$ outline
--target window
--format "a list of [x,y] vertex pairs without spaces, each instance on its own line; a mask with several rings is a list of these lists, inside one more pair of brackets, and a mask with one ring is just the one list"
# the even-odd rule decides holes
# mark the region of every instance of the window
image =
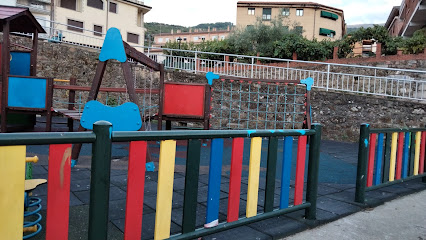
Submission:
[[164,42],[163,41],[163,38],[159,38],[158,41],[160,43]]
[[103,1],[101,0],[87,0],[87,6],[88,6],[102,10],[103,10]]
[[336,34],[334,30],[327,29],[323,28],[320,28],[319,34],[323,36],[325,36],[333,38]]
[[169,42],[170,40],[171,39],[167,38],[166,37],[165,42]]
[[296,16],[303,16],[303,9],[297,9],[296,12]]
[[296,25],[295,30],[297,34],[302,34],[303,32],[303,26],[297,26]]
[[77,8],[77,0],[61,0],[60,2],[60,6],[64,8],[70,9],[71,10],[75,10],[76,12]]
[[220,40],[224,40],[225,38],[225,36],[223,35],[219,37],[222,39]]
[[199,39],[197,36],[195,37],[193,37],[193,41],[198,41]]
[[262,19],[265,20],[271,20],[271,8],[263,8],[263,12]]
[[333,20],[337,20],[338,19],[338,15],[330,12],[322,11],[321,12],[321,17],[328,18]]
[[248,15],[255,15],[255,8],[248,8]]
[[138,44],[139,42],[139,36],[138,34],[128,33],[127,34],[127,41],[129,42]]
[[102,26],[96,25],[94,25],[94,30],[93,28],[94,32],[94,35],[97,36],[102,36]]
[[113,13],[117,13],[117,4],[113,2],[110,2],[109,5],[109,12]]
[[185,37],[184,36],[183,41],[187,41],[187,38]]
[[74,20],[68,19],[67,23],[68,23],[67,29],[73,31],[79,32],[83,32],[83,22],[78,21]]
[[283,8],[282,11],[282,16],[289,16],[290,14],[290,9],[288,8]]

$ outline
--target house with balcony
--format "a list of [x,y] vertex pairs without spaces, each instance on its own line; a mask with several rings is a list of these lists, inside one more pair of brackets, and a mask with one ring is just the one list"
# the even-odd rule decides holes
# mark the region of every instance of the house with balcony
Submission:
[[92,39],[101,39],[109,28],[114,27],[120,30],[123,40],[131,44],[143,46],[145,30],[144,25],[144,15],[150,11],[151,7],[144,5],[144,2],[139,0],[54,0],[53,15],[54,27],[55,31],[60,31],[61,37],[64,37],[66,42],[74,42],[78,44],[84,44],[97,46],[102,44],[102,41],[96,41]]
[[239,1],[237,4],[237,18],[236,23],[237,27],[242,28],[255,25],[257,20],[261,20],[265,24],[269,24],[274,19],[281,19],[285,24],[290,23],[291,27],[303,32],[303,36],[310,40],[314,39],[323,40],[323,39],[336,40],[341,39],[346,33],[346,27],[343,10],[329,6],[311,2],[259,2]]
[[394,6],[385,24],[385,26],[391,36],[396,36],[411,37],[415,31],[426,27],[426,0],[403,0],[400,6]]

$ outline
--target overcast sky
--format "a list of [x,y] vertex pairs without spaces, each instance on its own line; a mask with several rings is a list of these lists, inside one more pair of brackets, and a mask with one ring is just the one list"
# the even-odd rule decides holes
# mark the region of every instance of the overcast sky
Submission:
[[[238,0],[145,0],[145,5],[151,6],[152,10],[145,16],[145,22],[156,22],[187,26],[194,26],[201,23],[228,22],[236,23],[236,4]],[[338,8],[343,9],[346,22],[349,26],[355,24],[385,23],[390,12],[393,6],[399,6],[403,0],[312,0],[310,1]],[[288,0],[292,2],[307,2],[308,0]],[[257,1],[268,2],[264,0]],[[269,0],[273,2],[278,0]]]

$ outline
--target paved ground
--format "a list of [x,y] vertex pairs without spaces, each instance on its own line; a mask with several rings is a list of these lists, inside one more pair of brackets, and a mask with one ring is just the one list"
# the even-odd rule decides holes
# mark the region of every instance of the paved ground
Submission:
[[[354,187],[356,172],[357,150],[357,144],[328,141],[322,141],[320,161],[320,176],[318,190],[318,200],[317,221],[308,221],[304,219],[304,211],[293,212],[287,215],[266,220],[205,237],[202,239],[278,239],[343,217],[362,210],[367,207],[354,202]],[[91,150],[89,145],[84,145],[79,162],[72,170],[71,177],[71,198],[69,239],[87,239],[88,208],[90,191],[90,158]],[[128,143],[113,144],[109,218],[109,239],[123,239],[127,177],[127,161]],[[171,234],[180,233],[182,221],[183,191],[185,177],[184,166],[186,154],[185,142],[178,142],[176,157],[172,217]],[[153,239],[158,171],[146,173],[143,225],[142,239]],[[421,190],[426,189],[426,185],[419,180],[415,180],[366,193],[369,206],[376,206],[393,199]],[[200,228],[205,222],[207,192],[209,150],[209,142],[206,142],[202,149],[196,224]],[[220,216],[219,221],[224,221],[226,217],[229,182],[229,147],[226,146],[224,163],[220,199]],[[48,146],[28,146],[28,155],[37,154],[40,158],[40,162],[33,167],[34,178],[47,178],[48,163],[47,158]],[[240,216],[244,217],[247,197],[247,183],[248,169],[246,165],[243,170],[242,186],[240,204]],[[258,212],[262,212],[264,199],[266,159],[262,158],[261,164],[262,168],[259,195]],[[43,217],[45,217],[45,209],[47,190],[47,184],[37,188],[33,193],[43,200]],[[158,162],[159,144],[152,141],[149,145],[154,163]],[[276,193],[274,206],[278,207],[280,187],[279,175],[277,175]],[[265,141],[262,151],[262,155],[266,156],[267,146]],[[33,239],[44,239],[44,229],[41,234]],[[248,164],[248,159],[244,155],[244,163]],[[58,124],[57,128],[66,128]],[[278,173],[282,167],[277,166]],[[292,187],[290,195],[295,191]],[[293,200],[291,195],[290,204]]]
[[302,232],[287,238],[289,240],[322,239],[360,240],[363,239],[396,239],[419,240],[426,239],[426,214],[424,214],[426,207],[426,191],[422,191],[411,195],[400,198],[384,204],[373,209],[368,209],[338,220],[320,227]]

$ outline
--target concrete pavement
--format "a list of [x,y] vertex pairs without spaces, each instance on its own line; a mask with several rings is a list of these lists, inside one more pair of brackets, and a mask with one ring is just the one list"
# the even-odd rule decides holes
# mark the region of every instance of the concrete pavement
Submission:
[[426,239],[426,216],[425,212],[426,206],[426,190],[393,200],[375,208],[366,209],[362,211],[319,227],[302,232],[284,239],[293,240],[320,239],[360,240],[369,239],[392,239],[421,240]]

